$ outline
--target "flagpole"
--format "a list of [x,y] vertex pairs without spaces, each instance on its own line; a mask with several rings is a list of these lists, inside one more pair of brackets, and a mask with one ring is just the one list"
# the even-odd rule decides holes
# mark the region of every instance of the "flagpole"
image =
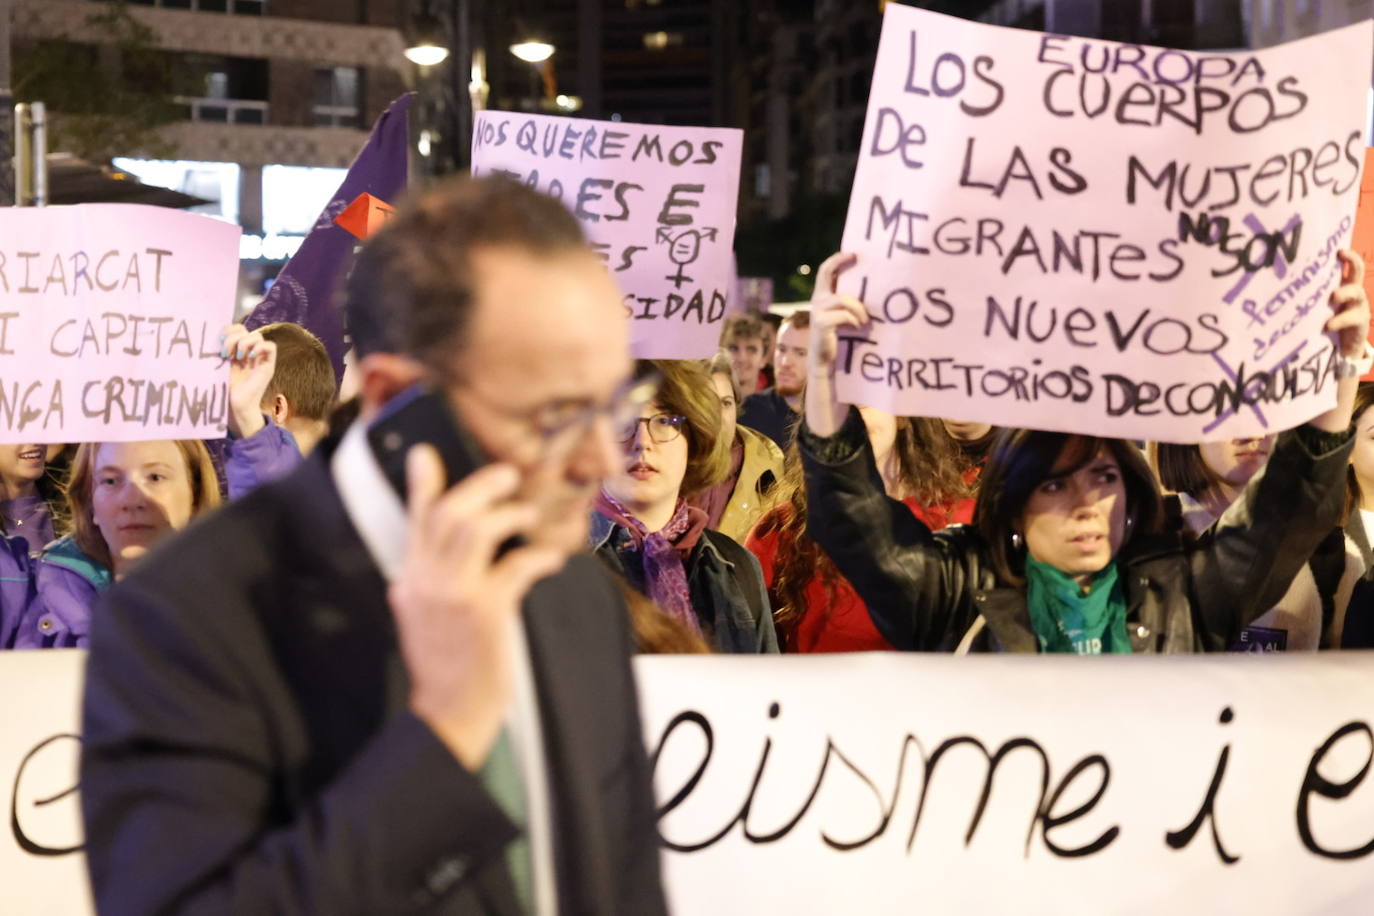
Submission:
[[0,206],[9,206],[16,202],[14,170],[8,166],[12,162],[15,150],[14,143],[14,110],[11,80],[11,12],[12,0],[0,0],[0,167],[0,190]]
[[472,54],[471,29],[471,12],[469,0],[451,0],[452,32],[455,54],[449,77],[449,94],[452,106],[455,135],[452,147],[455,171],[467,171],[470,166],[471,133],[473,120],[468,83],[470,78]]

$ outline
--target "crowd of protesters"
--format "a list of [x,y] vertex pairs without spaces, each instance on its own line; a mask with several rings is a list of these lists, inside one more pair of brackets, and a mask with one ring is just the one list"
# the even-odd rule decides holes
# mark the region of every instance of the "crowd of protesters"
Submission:
[[[903,417],[839,403],[831,382],[836,329],[867,321],[864,305],[833,290],[849,259],[839,254],[822,266],[811,306],[779,315],[740,315],[725,321],[718,355],[702,361],[640,361],[633,376],[652,394],[619,433],[621,461],[600,485],[587,546],[621,582],[641,651],[755,653],[890,650],[965,651],[990,649],[1082,653],[1309,650],[1369,646],[1374,626],[1374,555],[1367,532],[1374,510],[1374,383],[1356,387],[1357,359],[1348,360],[1339,407],[1297,429],[1266,437],[1194,444],[1142,443],[991,426],[952,418]],[[322,343],[300,325],[279,323],[252,332],[236,324],[221,336],[231,376],[226,440],[34,444],[0,447],[0,637],[5,648],[85,647],[97,598],[159,541],[220,504],[290,472],[330,431],[346,429],[357,405],[337,402],[334,371]],[[1342,252],[1347,282],[1335,292],[1331,330],[1360,341],[1368,320],[1358,257]]]
[[0,510],[5,536],[0,551],[0,645],[6,648],[86,648],[97,598],[166,536],[185,527],[195,517],[291,471],[324,435],[335,398],[335,375],[323,343],[298,324],[278,323],[250,332],[239,324],[223,330],[220,352],[230,371],[226,440],[221,443],[186,440],[88,442],[69,447],[32,444],[0,447],[0,484],[5,488]]
[[[854,256],[837,253],[820,267],[810,306],[782,316],[733,316],[712,359],[632,362],[618,291],[562,205],[502,178],[457,182],[424,195],[361,250],[345,295],[359,393],[342,401],[327,350],[302,326],[227,327],[220,338],[229,373],[227,439],[0,446],[0,644],[13,649],[88,647],[82,788],[94,893],[111,912],[150,912],[205,903],[207,912],[396,911],[453,893],[466,900],[558,898],[567,912],[661,912],[650,787],[628,656],[635,652],[769,654],[893,650],[1102,654],[1374,648],[1374,385],[1358,385],[1370,362],[1363,261],[1345,251],[1326,329],[1338,345],[1336,406],[1297,428],[1263,438],[1181,445],[992,426],[961,418],[905,417],[842,402],[834,384],[838,330],[868,322],[865,304],[836,290]],[[453,423],[447,447],[493,463],[446,480],[450,454],[422,446],[399,451],[405,417],[429,402]],[[385,836],[410,836],[397,855],[382,854],[365,821]]]
[[[1345,282],[1331,297],[1337,313],[1328,326],[1351,357],[1343,362],[1339,406],[1301,427],[1275,436],[1188,445],[1145,443],[992,426],[953,418],[904,418],[839,403],[831,382],[837,327],[867,322],[864,305],[833,290],[849,259],[839,254],[821,268],[812,305],[783,316],[769,352],[770,324],[752,314],[727,321],[718,355],[702,365],[662,363],[640,368],[663,379],[661,394],[622,435],[626,476],[607,481],[595,525],[594,546],[612,569],[669,616],[722,652],[989,651],[1099,653],[1305,650],[1366,647],[1373,609],[1362,584],[1373,581],[1364,492],[1374,490],[1374,383],[1356,387],[1369,362],[1362,336],[1369,325],[1359,258],[1344,252]],[[761,577],[772,619],[766,634],[754,595]],[[702,422],[712,391],[721,417],[714,431]]]

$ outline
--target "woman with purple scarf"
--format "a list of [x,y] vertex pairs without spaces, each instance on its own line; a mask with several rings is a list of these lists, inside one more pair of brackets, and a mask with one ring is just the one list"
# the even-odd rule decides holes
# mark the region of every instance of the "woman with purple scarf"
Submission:
[[762,574],[755,557],[729,537],[708,529],[706,512],[688,505],[685,499],[720,482],[729,469],[730,444],[720,437],[719,401],[700,363],[688,361],[656,361],[639,365],[642,372],[657,371],[663,376],[659,392],[634,423],[618,433],[625,459],[621,470],[605,482],[593,516],[591,543],[599,557],[631,586],[650,598],[661,611],[704,639],[718,651],[734,653],[777,653],[779,649]]

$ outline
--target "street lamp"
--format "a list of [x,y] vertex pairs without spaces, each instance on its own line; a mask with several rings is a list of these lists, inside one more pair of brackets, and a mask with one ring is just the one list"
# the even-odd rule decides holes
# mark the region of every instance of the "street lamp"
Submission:
[[423,9],[412,22],[410,46],[402,52],[407,59],[420,66],[434,66],[446,60],[449,55],[443,23],[432,13]]
[[509,46],[511,53],[518,58],[530,64],[538,64],[550,59],[556,48],[550,43],[535,39],[529,39]]
[[420,66],[433,66],[443,62],[450,55],[447,48],[436,44],[426,43],[413,45],[403,52],[407,59]]
[[[531,66],[530,78],[531,105],[534,111],[540,108],[541,82],[546,82],[546,68],[550,66],[549,61],[555,51],[554,45],[538,38],[525,31],[525,40],[509,45],[509,50],[513,55]],[[517,29],[524,31],[518,24]]]

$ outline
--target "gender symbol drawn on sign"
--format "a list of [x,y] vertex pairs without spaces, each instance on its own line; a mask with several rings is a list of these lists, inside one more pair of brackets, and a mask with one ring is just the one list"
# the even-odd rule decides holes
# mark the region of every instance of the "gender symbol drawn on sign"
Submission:
[[656,243],[665,243],[669,245],[669,258],[677,267],[675,274],[667,275],[665,279],[672,281],[678,290],[684,283],[693,281],[692,277],[685,275],[684,268],[699,258],[702,239],[713,241],[717,240],[718,228],[706,227],[686,229],[675,234],[670,228],[660,226],[656,233]]

